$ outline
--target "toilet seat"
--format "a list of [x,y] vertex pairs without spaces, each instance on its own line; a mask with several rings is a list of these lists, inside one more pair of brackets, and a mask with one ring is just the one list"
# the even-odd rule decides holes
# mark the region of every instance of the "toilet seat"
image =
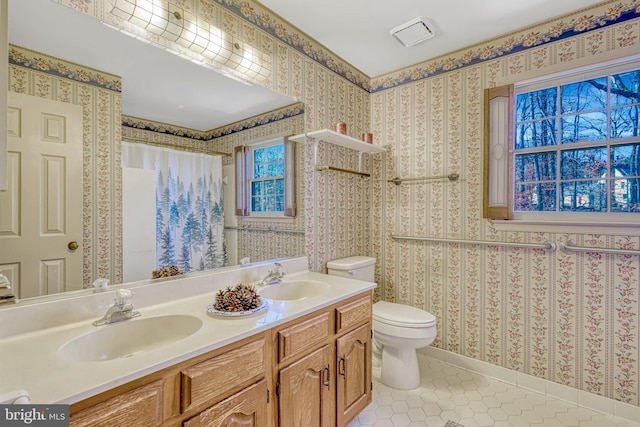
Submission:
[[373,305],[373,320],[388,325],[407,328],[428,328],[436,325],[436,317],[432,314],[418,308],[384,301],[379,301]]

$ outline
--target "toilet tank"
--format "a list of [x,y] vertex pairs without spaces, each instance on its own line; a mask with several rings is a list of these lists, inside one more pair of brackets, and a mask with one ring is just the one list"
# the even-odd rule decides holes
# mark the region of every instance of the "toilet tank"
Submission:
[[371,257],[361,256],[354,256],[335,260],[334,260],[327,263],[328,274],[343,277],[372,282],[374,281],[375,265],[376,259]]

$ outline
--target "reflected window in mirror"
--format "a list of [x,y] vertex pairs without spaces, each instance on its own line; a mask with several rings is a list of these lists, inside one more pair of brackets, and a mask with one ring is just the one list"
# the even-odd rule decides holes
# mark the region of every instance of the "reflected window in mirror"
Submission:
[[236,180],[236,215],[240,216],[267,217],[295,217],[295,143],[283,137],[273,139],[235,148]]

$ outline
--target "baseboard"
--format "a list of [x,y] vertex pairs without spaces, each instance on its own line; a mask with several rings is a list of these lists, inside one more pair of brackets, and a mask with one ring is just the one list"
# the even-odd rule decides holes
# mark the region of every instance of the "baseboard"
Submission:
[[577,405],[597,412],[622,418],[637,425],[640,418],[640,407],[618,401],[540,378],[518,372],[455,353],[429,346],[418,351],[418,355],[423,355],[440,360],[451,365],[483,375],[497,380]]

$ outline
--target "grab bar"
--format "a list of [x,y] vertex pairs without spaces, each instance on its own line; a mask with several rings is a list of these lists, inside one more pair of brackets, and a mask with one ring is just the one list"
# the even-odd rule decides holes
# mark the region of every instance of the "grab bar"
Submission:
[[631,250],[623,249],[607,248],[587,247],[583,247],[577,246],[572,240],[568,240],[559,244],[559,249],[564,253],[587,252],[595,252],[609,254],[627,255],[631,255],[640,256],[640,250]]
[[459,178],[459,174],[455,173],[450,173],[452,174],[445,175],[425,177],[413,178],[402,178],[396,177],[390,180],[386,180],[399,186],[402,182],[425,181],[432,180],[447,179],[450,181],[457,181]]
[[370,177],[370,174],[368,173],[357,171],[350,170],[331,166],[327,165],[320,165],[315,168],[319,171],[323,171],[328,170],[343,172],[346,173],[359,175],[363,177]]
[[542,249],[548,253],[554,252],[556,249],[556,244],[552,242],[548,241],[541,244],[526,243],[508,242],[489,241],[477,240],[454,239],[442,238],[436,238],[422,237],[408,236],[392,235],[392,239],[403,240],[412,240],[432,242],[447,243],[469,244],[491,246],[516,247],[532,249]]
[[271,232],[282,233],[305,234],[305,230],[282,229],[272,228],[274,227],[263,228],[245,227],[241,227],[225,226],[224,229],[226,230],[249,231]]

